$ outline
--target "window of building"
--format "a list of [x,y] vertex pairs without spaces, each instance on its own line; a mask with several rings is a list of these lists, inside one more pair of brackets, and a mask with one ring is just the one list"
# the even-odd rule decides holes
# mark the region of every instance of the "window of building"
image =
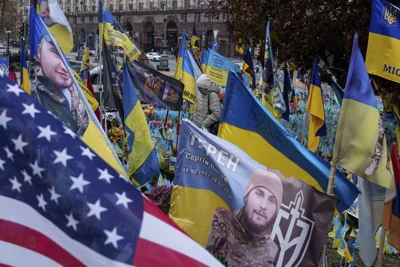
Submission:
[[76,23],[77,21],[77,19],[74,15],[73,19],[73,23]]
[[96,5],[92,6],[92,12],[95,12],[96,10],[96,6],[94,6]]
[[150,2],[149,4],[149,8],[150,10],[154,10],[155,8],[155,3],[154,2]]
[[88,12],[88,6],[84,6],[84,11],[87,12]]
[[198,16],[197,21],[200,22],[201,22],[201,13],[198,13]]
[[93,16],[89,16],[89,23],[93,23]]
[[109,6],[109,10],[112,11],[113,11],[113,4],[110,4]]
[[123,11],[123,4],[119,4],[119,11]]
[[190,8],[190,0],[185,0],[184,5],[185,9],[186,9]]
[[82,15],[80,19],[81,23],[85,23],[84,22],[85,17],[83,16]]
[[172,1],[172,9],[177,9],[177,1]]
[[223,21],[226,21],[227,17],[227,14],[225,13],[223,13]]
[[184,22],[187,22],[187,14],[185,12],[184,17]]
[[79,7],[76,6],[75,8],[75,12],[78,12],[79,11]]
[[129,11],[133,11],[133,4],[131,2],[129,5]]
[[144,6],[144,3],[139,3],[139,10],[143,10]]
[[71,13],[71,8],[69,6],[67,9],[67,13]]

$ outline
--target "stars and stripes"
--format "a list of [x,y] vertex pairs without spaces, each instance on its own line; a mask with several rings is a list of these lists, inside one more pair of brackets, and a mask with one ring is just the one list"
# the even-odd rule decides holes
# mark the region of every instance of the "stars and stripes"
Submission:
[[0,241],[0,265],[22,266],[34,263],[38,266],[179,266],[215,266],[219,264],[215,258],[181,231],[169,218],[147,200],[141,196],[140,192],[122,178],[113,169],[97,156],[69,129],[64,126],[8,78],[0,74]]

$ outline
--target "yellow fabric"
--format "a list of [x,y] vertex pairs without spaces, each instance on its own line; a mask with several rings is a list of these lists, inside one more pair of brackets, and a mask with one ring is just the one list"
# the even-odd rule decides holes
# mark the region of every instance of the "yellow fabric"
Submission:
[[28,70],[25,68],[24,67],[22,71],[23,79],[23,83],[21,84],[21,88],[23,89],[29,94],[31,93],[30,82]]
[[112,153],[112,151],[106,142],[103,135],[98,129],[91,119],[89,121],[89,125],[84,134],[82,138],[83,142],[87,145],[100,157],[118,172],[125,177],[126,176],[125,172],[121,167],[119,163]]
[[395,82],[400,84],[400,40],[390,37],[370,32],[368,42],[368,48],[366,56],[366,64],[368,72],[370,73]]
[[324,113],[323,100],[322,95],[321,88],[315,85],[311,84],[308,102],[307,110],[310,114],[310,120],[308,136],[308,147],[311,151],[315,152],[319,145],[320,141],[320,136],[316,136],[317,131],[324,125]]
[[78,83],[80,88],[81,88],[83,93],[84,93],[85,97],[94,112],[97,108],[98,108],[99,104],[96,98],[95,98],[87,87],[86,84],[75,71],[71,68],[70,69],[71,71],[74,76],[74,77]]
[[370,106],[351,99],[344,99],[343,101],[337,129],[333,158],[333,163],[339,165],[349,171],[363,177],[373,183],[377,184],[390,190],[396,192],[394,183],[394,179],[390,172],[386,167],[388,149],[387,151],[386,140],[383,141],[383,148],[381,160],[379,161],[378,168],[371,176],[366,177],[364,173],[366,169],[371,163],[371,158],[374,152],[378,136],[378,126],[380,115],[377,109]]
[[65,54],[66,54],[70,53],[74,45],[73,42],[73,36],[71,31],[71,33],[69,32],[67,27],[63,25],[59,24],[55,24],[49,27],[48,27],[51,33],[57,42],[60,48],[63,52]]
[[104,40],[107,46],[114,46],[121,47],[124,51],[125,56],[127,57],[130,62],[132,62],[136,59],[138,58],[141,53],[139,50],[132,42],[125,33],[121,33],[120,31],[114,30],[114,29],[111,23],[104,23]]
[[[184,70],[184,60],[189,60],[186,58],[178,57],[175,73],[175,79],[181,81],[184,85],[183,99],[184,99],[192,103],[196,103],[196,82],[194,76]],[[189,61],[187,64],[191,64]]]
[[[171,205],[169,215],[180,228],[182,229],[197,242],[205,248],[211,227],[213,215],[216,208],[221,207],[229,210],[228,206],[221,198],[211,191],[174,185],[171,197]],[[179,203],[179,205],[175,205],[174,203]]]
[[[257,133],[244,130],[226,123],[222,123],[219,129],[218,136],[236,145],[245,151],[248,155],[259,163],[272,169],[280,170],[285,177],[295,177],[314,187],[323,193],[323,190],[317,181],[309,174],[304,170],[267,142]],[[260,151],[264,151],[261,154]]]
[[[128,160],[129,170],[128,174],[130,178],[143,164],[150,154],[154,148],[154,145],[150,137],[150,131],[141,106],[140,101],[137,102],[130,114],[126,117],[125,122],[125,127],[130,129],[134,134],[134,140],[133,144],[132,151],[128,156]],[[127,130],[126,138],[128,139],[130,135],[129,130]]]

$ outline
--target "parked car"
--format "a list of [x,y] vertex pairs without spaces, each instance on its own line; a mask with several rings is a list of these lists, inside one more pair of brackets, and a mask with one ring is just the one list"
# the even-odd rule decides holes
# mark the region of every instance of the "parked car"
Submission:
[[[90,70],[90,76],[92,84],[97,84],[98,82],[99,77],[100,73],[100,66],[97,66],[91,69]],[[103,67],[103,65],[101,65],[101,70]],[[102,83],[104,82],[103,80]]]
[[0,46],[0,53],[1,55],[5,55],[7,52],[7,48],[4,46]]
[[160,61],[161,56],[156,52],[150,52],[145,55],[147,56],[149,60],[154,61]]

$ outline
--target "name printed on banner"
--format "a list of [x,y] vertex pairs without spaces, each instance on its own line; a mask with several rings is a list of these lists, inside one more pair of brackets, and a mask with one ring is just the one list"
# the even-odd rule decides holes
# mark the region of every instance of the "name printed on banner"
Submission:
[[188,92],[190,91],[184,90],[183,95],[185,97],[187,97],[185,99],[189,98],[187,99],[191,100],[196,101],[196,96],[192,93]]
[[209,178],[221,188],[227,195],[230,199],[232,198],[231,191],[228,184],[229,178],[219,171],[217,166],[213,163],[209,161],[210,157],[216,157],[216,163],[220,166],[235,173],[238,167],[240,160],[240,158],[226,151],[218,149],[213,145],[193,134],[191,134],[191,139],[190,146],[198,146],[199,149],[205,151],[207,157],[203,157],[190,152],[185,151],[185,160],[193,161],[195,163],[201,163],[203,164],[212,170],[217,174],[217,178],[213,175],[205,170],[200,170],[187,167],[183,167],[183,172],[188,173],[195,175],[204,176]]
[[385,64],[384,63],[383,71],[393,75],[399,76],[400,78],[400,68],[396,68],[395,66],[389,66]]

